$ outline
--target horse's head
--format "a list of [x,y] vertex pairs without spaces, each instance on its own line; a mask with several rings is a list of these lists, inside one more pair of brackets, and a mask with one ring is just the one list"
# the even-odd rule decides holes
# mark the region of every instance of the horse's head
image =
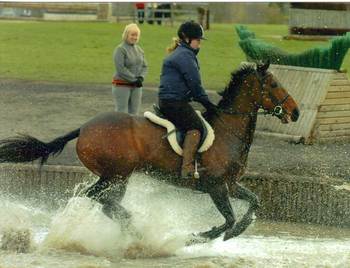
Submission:
[[257,64],[256,68],[251,64],[246,64],[242,66],[237,70],[231,74],[231,80],[224,90],[225,91],[219,93],[222,97],[218,105],[220,110],[225,113],[234,114],[253,114],[260,108],[264,109],[265,112],[279,118],[284,123],[288,123],[291,121],[297,121],[299,116],[299,110],[295,101],[275,78],[272,73],[268,71],[269,63],[265,64]]
[[294,122],[298,120],[299,114],[299,109],[295,101],[289,94],[287,91],[278,81],[268,69],[270,64],[266,63],[264,64],[257,64],[256,73],[255,71],[256,86],[252,88],[252,95],[255,99],[255,103],[267,113],[277,117],[281,120],[282,123],[288,123],[292,120]]

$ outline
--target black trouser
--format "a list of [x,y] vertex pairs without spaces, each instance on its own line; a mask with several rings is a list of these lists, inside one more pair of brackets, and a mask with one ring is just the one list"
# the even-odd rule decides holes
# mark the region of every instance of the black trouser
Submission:
[[184,101],[163,100],[159,100],[159,107],[161,111],[165,116],[169,120],[180,130],[187,132],[187,131],[195,129],[200,131],[201,135],[203,134],[203,128],[202,121],[193,108],[188,102]]

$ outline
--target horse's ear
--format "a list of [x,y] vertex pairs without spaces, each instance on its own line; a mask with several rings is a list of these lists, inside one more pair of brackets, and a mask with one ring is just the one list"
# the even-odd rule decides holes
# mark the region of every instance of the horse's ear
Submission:
[[257,70],[258,72],[263,74],[266,73],[266,72],[268,69],[270,65],[270,61],[268,59],[264,64],[263,62],[257,63]]

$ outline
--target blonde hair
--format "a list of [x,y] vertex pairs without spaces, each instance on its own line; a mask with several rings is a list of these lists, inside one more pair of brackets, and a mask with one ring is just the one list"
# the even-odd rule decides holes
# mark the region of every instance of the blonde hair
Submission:
[[137,43],[139,40],[141,32],[137,24],[133,23],[126,25],[123,32],[122,36],[122,40],[125,41],[127,40],[128,36],[131,31],[136,30],[138,33],[138,38]]
[[172,40],[172,44],[168,47],[167,47],[166,51],[169,53],[173,52],[179,45],[180,41],[180,39],[176,37],[175,36]]

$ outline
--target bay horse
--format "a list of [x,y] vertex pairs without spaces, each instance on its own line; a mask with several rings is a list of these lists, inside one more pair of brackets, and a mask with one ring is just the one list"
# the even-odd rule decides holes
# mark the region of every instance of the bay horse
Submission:
[[[167,176],[159,176],[164,180],[170,181],[176,185],[193,189],[209,194],[216,207],[225,219],[225,223],[208,231],[198,233],[195,237],[206,241],[217,238],[224,233],[224,241],[242,233],[252,221],[253,212],[260,206],[256,195],[242,186],[237,182],[245,169],[248,155],[253,139],[259,107],[263,109],[266,114],[270,114],[280,119],[283,124],[298,120],[299,110],[295,101],[268,70],[269,63],[256,65],[250,64],[245,64],[232,73],[230,81],[221,93],[221,99],[218,104],[218,112],[214,114],[206,113],[205,117],[214,129],[215,139],[211,147],[200,155],[200,163],[203,170],[199,179],[182,180],[179,176],[182,158],[172,150],[165,136],[165,129],[150,122],[147,118],[116,112],[109,112],[98,115],[77,129],[65,135],[46,143],[28,135],[17,136],[0,141],[0,162],[26,162],[40,159],[42,165],[49,156],[59,154],[63,149],[67,142],[77,138],[76,150],[80,160],[88,169],[99,177],[98,181],[89,187],[85,192],[86,196],[101,203],[103,211],[108,217],[122,219],[130,219],[130,214],[120,204],[125,194],[129,176],[136,170],[156,171]],[[249,208],[241,220],[237,222],[229,200],[230,196],[249,201]]]

